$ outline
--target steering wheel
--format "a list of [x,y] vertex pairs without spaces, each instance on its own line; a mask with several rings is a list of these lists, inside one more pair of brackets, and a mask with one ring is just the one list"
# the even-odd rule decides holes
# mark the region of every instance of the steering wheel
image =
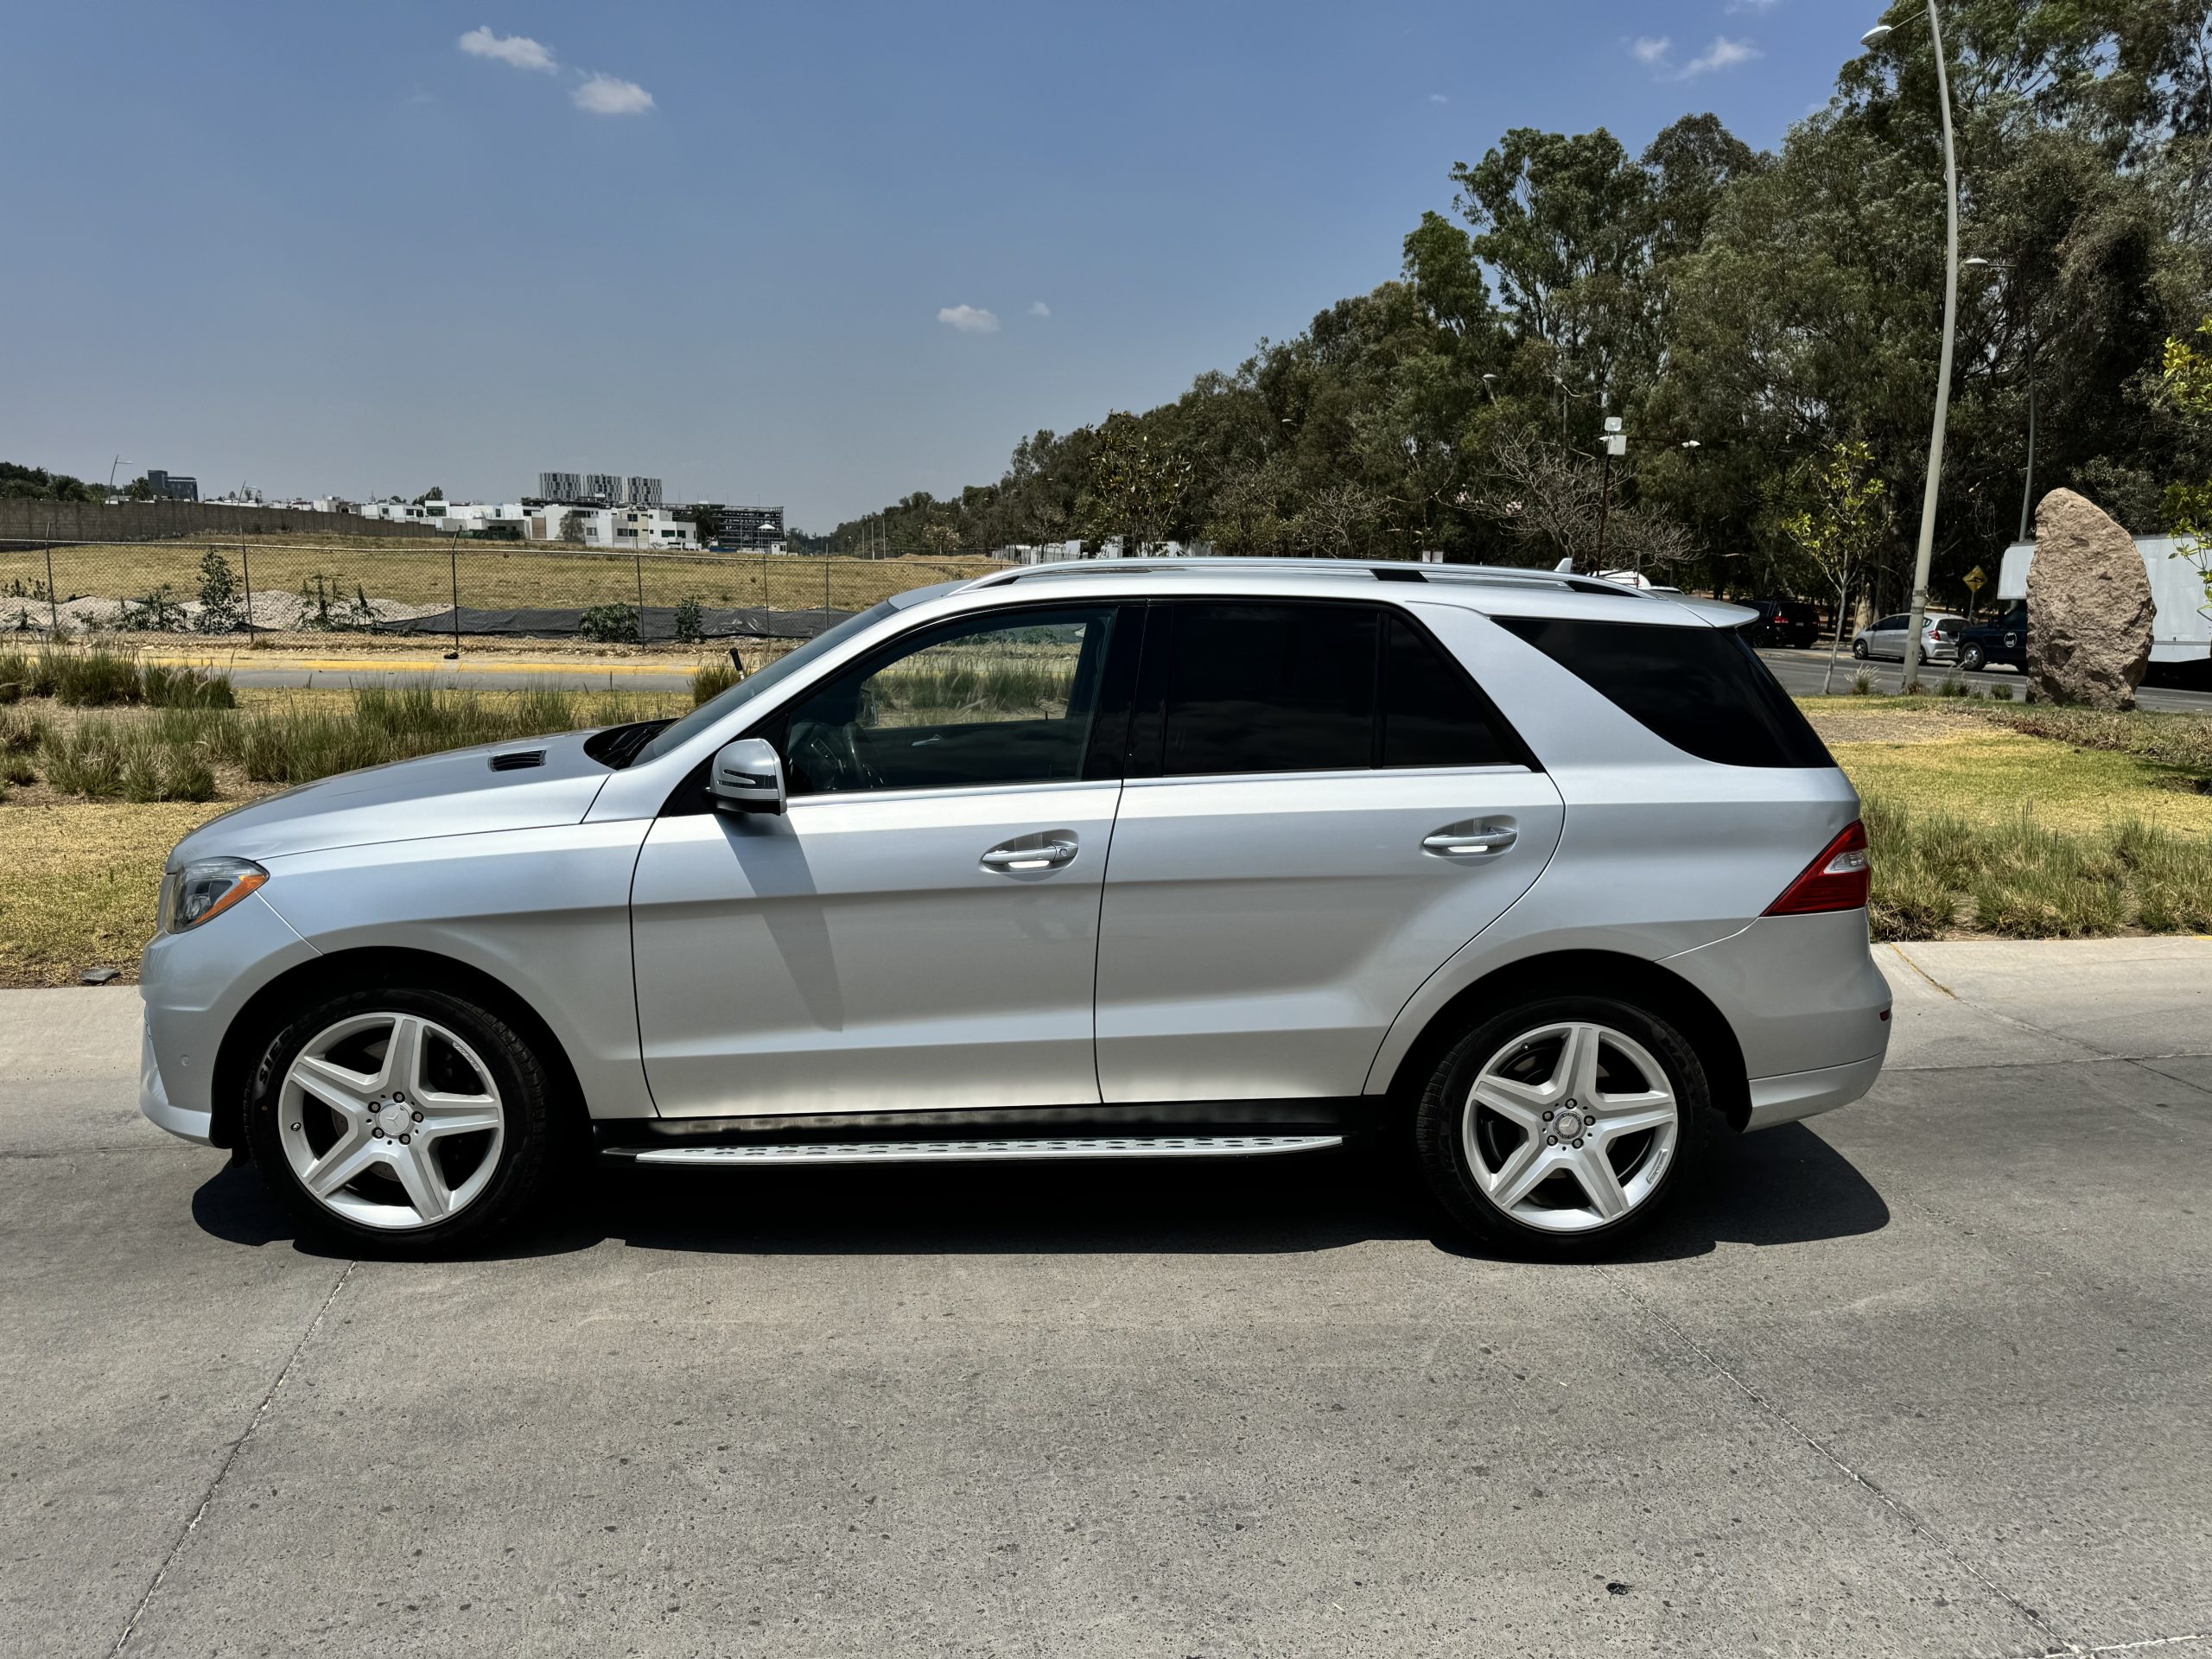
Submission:
[[881,786],[880,777],[859,752],[855,727],[803,720],[795,722],[789,740],[791,766],[818,792],[837,793]]

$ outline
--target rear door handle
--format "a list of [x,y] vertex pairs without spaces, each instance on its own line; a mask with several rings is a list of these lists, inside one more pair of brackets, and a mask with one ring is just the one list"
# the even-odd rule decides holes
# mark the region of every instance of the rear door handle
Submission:
[[982,855],[980,861],[984,869],[1004,874],[1020,874],[1063,867],[1077,857],[1079,845],[1072,831],[1062,830],[1019,837],[990,849]]
[[1425,837],[1422,842],[1424,851],[1451,858],[1473,858],[1496,855],[1511,847],[1517,839],[1517,830],[1509,825],[1482,825],[1444,830]]

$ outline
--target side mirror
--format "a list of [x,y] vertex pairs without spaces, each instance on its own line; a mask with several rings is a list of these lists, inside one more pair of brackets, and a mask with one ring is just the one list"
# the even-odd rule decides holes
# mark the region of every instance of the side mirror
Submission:
[[706,791],[712,804],[719,810],[782,814],[787,810],[785,781],[780,758],[772,744],[762,738],[734,740],[716,753],[709,769]]

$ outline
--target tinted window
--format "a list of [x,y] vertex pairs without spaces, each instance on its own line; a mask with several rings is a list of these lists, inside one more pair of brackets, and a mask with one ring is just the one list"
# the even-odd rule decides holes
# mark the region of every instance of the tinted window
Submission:
[[1507,751],[1496,729],[1485,702],[1461,669],[1436,644],[1403,617],[1392,616],[1388,622],[1382,675],[1383,709],[1381,765],[1390,767],[1471,766],[1506,763],[1519,758]]
[[1736,766],[1777,767],[1826,767],[1834,764],[1818,737],[1738,632],[1703,627],[1544,618],[1498,618],[1501,626],[1544,652],[1667,741],[1701,759]]
[[1082,778],[1115,616],[1112,607],[995,614],[932,629],[904,643],[893,657],[859,665],[817,690],[792,709],[784,728],[783,747],[792,796],[900,789],[1041,783]]
[[1211,604],[1163,607],[1158,615],[1166,623],[1163,771],[1169,775],[1364,768],[1373,765],[1380,615],[1374,609],[1325,605]]
[[1900,631],[1904,628],[1908,619],[1902,614],[1882,619],[1874,625],[1876,631]]

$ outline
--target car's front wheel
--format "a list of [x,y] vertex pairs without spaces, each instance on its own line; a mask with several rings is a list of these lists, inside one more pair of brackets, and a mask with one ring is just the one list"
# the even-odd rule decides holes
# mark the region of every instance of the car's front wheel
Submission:
[[1530,1003],[1483,1020],[1441,1057],[1429,1077],[1415,1113],[1417,1149],[1428,1185],[1454,1220],[1484,1242],[1525,1254],[1566,1255],[1611,1248],[1644,1227],[1697,1175],[1720,1122],[1703,1065],[1685,1036],[1668,1021],[1625,1001],[1600,996],[1563,996]]
[[1974,671],[1982,668],[1986,660],[1983,648],[1976,644],[1967,643],[1959,649],[1956,664],[1962,671]]
[[1851,652],[1854,658],[1862,660],[1866,659],[1870,654],[1868,645],[1863,638],[1853,641]]
[[298,1009],[270,1041],[255,1073],[245,1118],[252,1154],[268,1184],[305,1227],[378,1254],[428,1254],[478,1241],[511,1224],[534,1202],[545,1179],[556,1095],[547,1068],[527,1040],[496,1013],[446,992],[385,987],[321,997]]

